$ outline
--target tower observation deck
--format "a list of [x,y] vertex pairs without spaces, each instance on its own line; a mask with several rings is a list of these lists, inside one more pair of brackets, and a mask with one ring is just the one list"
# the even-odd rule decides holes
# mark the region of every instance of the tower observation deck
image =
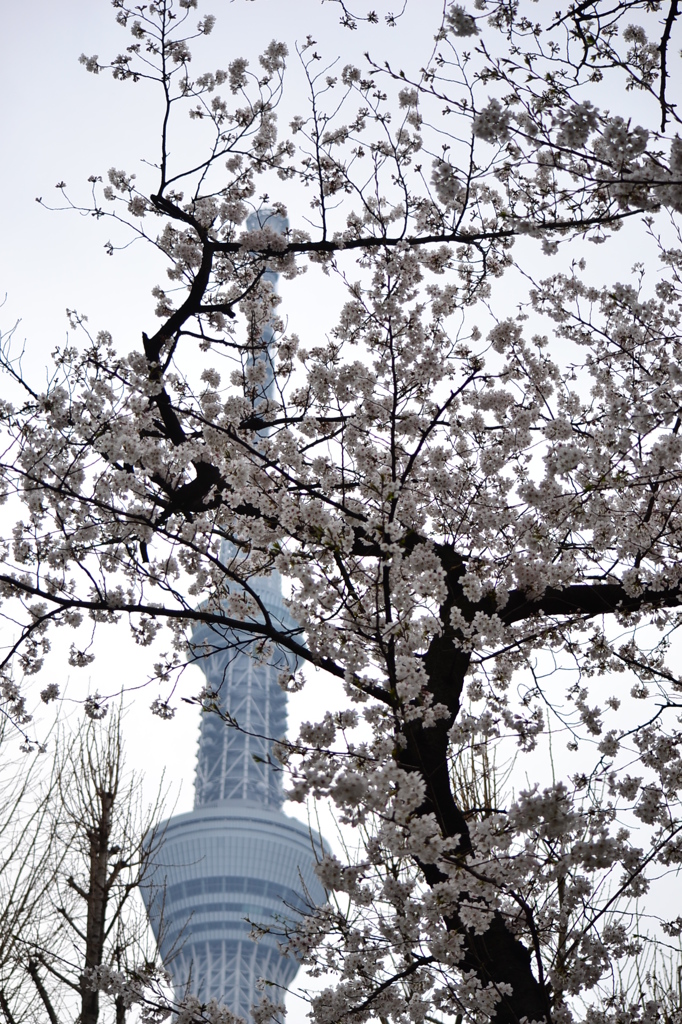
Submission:
[[[256,657],[251,636],[202,624],[194,630],[190,656],[201,668],[221,710],[226,711],[238,727],[226,725],[218,714],[202,714],[196,773],[194,810],[162,822],[163,843],[155,859],[153,876],[143,894],[160,953],[172,977],[178,998],[189,991],[205,1002],[215,998],[246,1019],[261,995],[256,983],[262,978],[277,987],[266,991],[274,1002],[280,1001],[298,970],[297,961],[279,952],[284,926],[295,922],[309,905],[325,901],[324,890],[313,869],[321,851],[321,839],[304,825],[284,814],[281,774],[272,768],[271,743],[286,734],[286,696],[278,684],[278,675],[287,665],[293,672],[295,657],[278,649],[268,662]],[[250,581],[271,616],[289,631],[297,628],[283,602],[280,575],[276,572]],[[280,231],[287,225],[264,210],[250,216],[246,228],[256,230],[266,215],[268,224]],[[268,929],[256,943],[249,936],[253,924]],[[229,561],[235,550],[223,543],[222,561]],[[271,370],[264,386],[264,398],[273,386]],[[267,272],[274,286],[278,275]]]

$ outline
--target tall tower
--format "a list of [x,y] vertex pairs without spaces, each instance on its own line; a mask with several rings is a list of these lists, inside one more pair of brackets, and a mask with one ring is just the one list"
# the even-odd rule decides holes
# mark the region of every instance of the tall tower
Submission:
[[[202,715],[196,773],[194,810],[162,823],[163,844],[155,860],[154,874],[144,896],[162,959],[171,973],[178,997],[190,991],[206,1002],[214,998],[247,1019],[261,995],[256,984],[261,978],[277,987],[265,991],[277,1003],[299,969],[295,959],[281,955],[280,944],[285,925],[294,922],[309,905],[324,902],[324,890],[313,870],[322,848],[319,836],[283,813],[281,774],[272,768],[271,743],[286,733],[286,697],[276,681],[282,668],[296,669],[293,656],[279,650],[267,661],[257,658],[251,635],[200,625],[193,633],[190,657],[201,667],[218,704],[238,725],[229,727],[216,713]],[[284,605],[279,574],[275,572],[251,582],[272,618],[291,631],[296,626]],[[281,232],[287,224],[264,210],[248,219],[247,228],[255,231],[264,221]],[[248,937],[254,924],[266,929],[258,943]],[[262,390],[265,399],[274,383],[267,353],[269,372]],[[236,552],[223,544],[222,561],[227,562]],[[267,272],[274,286],[278,275]]]

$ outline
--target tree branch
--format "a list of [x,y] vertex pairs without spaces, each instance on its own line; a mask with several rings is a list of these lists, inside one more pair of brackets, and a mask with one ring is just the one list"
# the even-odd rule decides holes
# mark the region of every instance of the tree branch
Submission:
[[51,1024],[59,1024],[59,1019],[52,1005],[51,1001],[42,981],[39,974],[36,963],[30,958],[27,964],[27,970],[45,1007],[47,1013]]

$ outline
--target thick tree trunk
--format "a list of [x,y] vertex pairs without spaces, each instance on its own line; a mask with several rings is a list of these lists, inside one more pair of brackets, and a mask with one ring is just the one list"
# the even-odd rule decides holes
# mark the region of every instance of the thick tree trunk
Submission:
[[[471,851],[471,840],[466,820],[453,794],[448,761],[449,731],[458,714],[469,658],[455,642],[449,622],[451,605],[461,596],[453,594],[442,610],[443,633],[432,641],[424,661],[434,702],[446,705],[450,711],[450,717],[425,730],[418,721],[403,724],[404,746],[398,763],[407,770],[419,772],[426,785],[425,800],[418,813],[435,815],[444,838],[459,838],[458,852],[465,858]],[[551,1022],[551,1006],[548,992],[533,974],[530,951],[508,929],[502,916],[496,911],[486,932],[481,935],[464,926],[457,912],[444,917],[446,927],[462,936],[465,950],[461,966],[464,971],[474,971],[484,986],[511,985],[512,995],[501,994],[495,1018],[496,1024],[518,1024],[522,1019]],[[432,887],[448,878],[435,864],[419,864],[426,882]]]
[[[92,829],[89,836],[90,845],[89,886],[87,905],[86,942],[85,967],[87,971],[101,966],[104,947],[107,901],[108,854],[111,838],[114,794],[100,789],[98,793],[100,802],[98,827]],[[81,978],[81,1013],[80,1024],[97,1024],[99,1017],[99,991],[92,988],[85,973]]]
[[[495,913],[486,932],[481,935],[464,926],[458,915],[454,913],[444,917],[446,928],[463,936],[465,952],[461,964],[463,971],[474,971],[483,986],[505,984],[511,986],[512,995],[501,995],[494,1020],[500,1024],[518,1024],[524,1017],[529,1021],[551,1021],[549,994],[533,974],[530,951],[509,931],[501,914]],[[454,799],[447,764],[447,734],[449,723],[445,722],[427,730],[414,723],[410,726],[407,746],[400,760],[401,766],[410,770],[419,770],[426,783],[427,796],[419,812],[436,815],[443,837],[460,839],[459,849],[464,857],[472,850],[466,820]],[[426,882],[431,886],[447,881],[447,876],[434,864],[419,864]]]

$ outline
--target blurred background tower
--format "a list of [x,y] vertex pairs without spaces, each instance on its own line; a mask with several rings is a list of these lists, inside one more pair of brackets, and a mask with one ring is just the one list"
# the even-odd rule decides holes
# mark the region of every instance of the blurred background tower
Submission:
[[[324,890],[313,870],[321,851],[321,839],[306,826],[284,814],[281,774],[271,766],[271,742],[286,734],[286,697],[277,680],[282,669],[296,670],[295,657],[278,650],[266,662],[256,656],[251,636],[201,625],[193,633],[190,657],[202,668],[216,705],[239,726],[226,725],[220,716],[206,711],[201,721],[193,811],[173,817],[161,826],[165,838],[144,898],[162,958],[171,974],[178,998],[189,991],[205,1002],[215,998],[246,1019],[262,994],[256,986],[261,977],[277,987],[264,990],[275,1003],[281,1001],[299,966],[294,958],[281,955],[280,947],[285,924],[295,922],[310,903],[324,902]],[[272,617],[289,631],[297,627],[283,604],[280,575],[276,572],[250,581]],[[246,220],[249,232],[265,224],[281,233],[287,229],[285,220],[263,209]],[[275,384],[267,348],[253,357],[266,359],[268,369],[262,399],[270,395]],[[227,565],[239,555],[231,545],[223,543],[220,559]],[[251,922],[270,929],[256,942],[249,938]],[[277,275],[268,270],[267,279],[276,287]],[[269,344],[273,332],[267,327],[262,339]]]

